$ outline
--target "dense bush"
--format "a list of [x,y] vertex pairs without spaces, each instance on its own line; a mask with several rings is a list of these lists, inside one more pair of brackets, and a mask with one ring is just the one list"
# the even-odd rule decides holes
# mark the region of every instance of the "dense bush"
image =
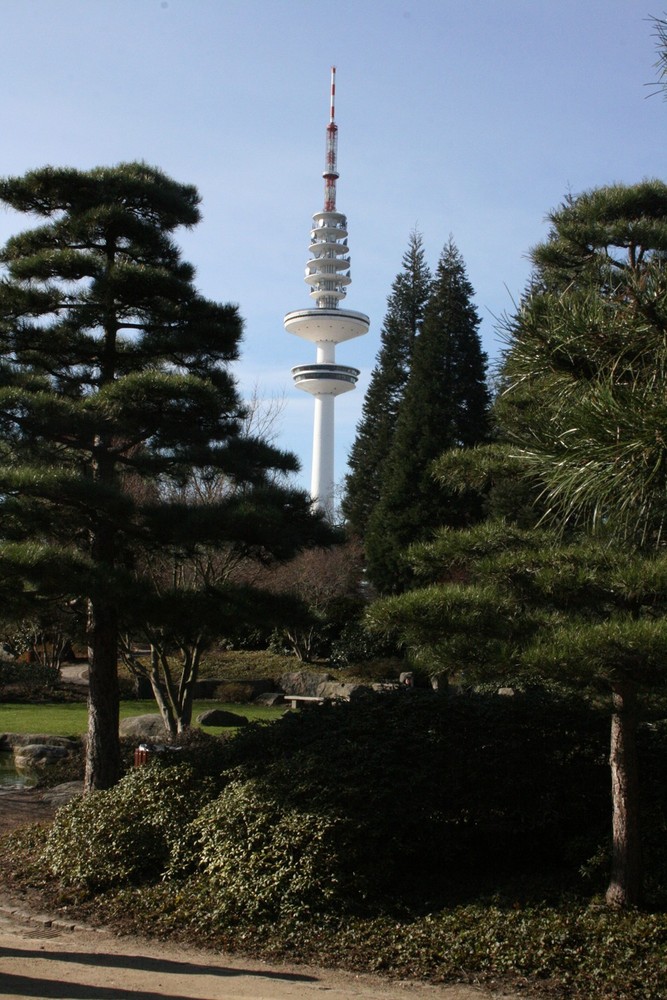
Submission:
[[357,620],[347,622],[341,630],[339,636],[331,644],[330,664],[334,667],[345,667],[375,660],[381,660],[398,656],[398,650],[395,643],[377,634],[372,633],[368,630]]
[[98,889],[161,874],[188,821],[194,817],[211,791],[207,784],[196,779],[193,769],[187,765],[164,767],[157,763],[131,770],[114,788],[74,799],[58,811],[45,848],[44,859],[53,873],[65,883]]
[[56,666],[34,662],[12,661],[0,658],[0,691],[3,695],[3,700],[9,701],[13,698],[23,701],[52,695],[60,679],[60,669]]
[[190,827],[174,857],[171,874],[180,875],[198,873],[204,877],[208,892],[215,898],[216,912],[225,916],[258,919],[335,908],[333,904],[349,898],[352,888],[341,880],[341,851],[349,837],[352,820],[285,806],[279,795],[271,796],[262,784],[252,779],[244,782],[232,781],[217,799],[205,807]]
[[[297,912],[361,912],[430,910],[495,892],[522,901],[574,891],[596,892],[597,883],[582,883],[580,871],[609,838],[608,719],[580,705],[537,690],[520,696],[464,695],[449,698],[416,690],[399,690],[393,694],[369,695],[348,703],[333,703],[286,715],[271,726],[250,726],[228,741],[200,737],[184,747],[187,764],[132,773],[113,791],[92,796],[58,817],[47,854],[54,871],[66,880],[96,885],[160,874],[168,867],[173,878],[195,878],[205,894],[209,890],[221,914],[269,918]],[[664,868],[664,831],[665,785],[651,784],[645,804],[653,835],[654,881],[660,882]],[[643,753],[661,775],[667,765],[667,742],[655,728],[643,732]],[[607,871],[587,865],[602,885]]]
[[[80,800],[60,811],[42,856],[64,884],[106,890],[95,898],[99,916],[129,932],[146,930],[262,955],[426,979],[545,984],[555,995],[582,1000],[657,1000],[667,994],[667,916],[659,913],[613,913],[588,901],[596,886],[576,882],[580,866],[609,839],[608,719],[552,692],[530,691],[519,696],[467,695],[446,698],[414,690],[292,713],[270,726],[251,726],[227,741],[197,733],[186,741],[178,764],[133,769],[116,789]],[[647,869],[653,902],[665,900],[667,864],[667,726],[655,723],[641,727],[639,740]],[[24,870],[33,885],[40,880],[33,857],[21,862],[19,836],[4,848],[11,871]]]
[[606,834],[609,824],[606,720],[581,706],[533,692],[523,697],[469,696],[450,699],[415,690],[365,698],[349,704],[334,704],[288,716],[269,729],[242,733],[227,747],[236,780],[252,780],[255,797],[263,790],[268,802],[277,797],[287,808],[353,820],[355,834],[340,853],[349,869],[363,875],[360,885],[373,884],[376,901],[432,903],[453,893],[474,893],[481,886],[495,886],[503,879],[545,870],[561,878],[566,871],[574,875]]
[[[275,961],[301,962],[353,971],[386,973],[395,978],[443,983],[465,981],[492,986],[495,994],[507,991],[559,998],[566,1000],[661,1000],[667,995],[667,913],[619,912],[566,900],[556,905],[522,905],[519,900],[482,900],[419,916],[342,917],[286,914],[283,920],[245,918],[219,904],[219,898],[201,879],[190,878],[184,881],[165,880],[137,886],[125,886],[97,897],[93,910],[95,918],[125,934],[178,935],[179,944],[207,945],[226,952],[241,951]],[[0,883],[16,892],[42,886],[42,909],[67,905],[70,918],[91,916],[91,907],[70,891],[61,892],[39,862],[45,830],[35,825],[4,838],[1,847],[4,862],[0,870]]]

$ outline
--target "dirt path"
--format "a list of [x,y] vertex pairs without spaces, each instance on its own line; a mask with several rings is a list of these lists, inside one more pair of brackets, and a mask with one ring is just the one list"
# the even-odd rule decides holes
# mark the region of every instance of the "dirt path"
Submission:
[[273,966],[190,948],[185,949],[135,938],[118,938],[109,932],[79,927],[41,917],[16,912],[9,903],[0,904],[0,996],[5,1000],[32,998],[70,1000],[244,1000],[320,1000],[325,992],[328,1000],[471,1000],[512,999],[508,993],[490,993],[464,986],[439,987],[405,982],[389,983],[372,976],[362,976],[298,966]]

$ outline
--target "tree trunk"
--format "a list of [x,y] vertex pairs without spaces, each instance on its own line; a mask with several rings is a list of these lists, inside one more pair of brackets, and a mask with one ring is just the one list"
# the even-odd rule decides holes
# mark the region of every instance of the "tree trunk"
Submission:
[[160,672],[160,655],[155,646],[151,645],[150,658],[151,666],[149,675],[152,691],[165,726],[165,728],[171,737],[176,736],[176,719],[167,695],[161,683]]
[[112,603],[101,601],[91,602],[89,622],[90,633],[89,642],[91,652],[89,668],[88,723],[84,792],[110,788],[119,780],[121,772],[119,729],[119,695],[117,661],[118,624],[116,610]]
[[639,826],[639,782],[636,737],[637,731],[637,697],[636,686],[629,681],[612,685],[613,701],[610,753],[612,805],[613,810],[612,829],[612,858],[610,882],[606,894],[606,904],[617,908],[638,905],[641,900],[641,850]]
[[179,702],[180,710],[178,722],[178,730],[180,734],[185,731],[191,726],[195,687],[198,676],[200,658],[203,647],[201,640],[196,640],[189,649],[182,647],[182,672],[179,693]]
[[[114,527],[99,516],[90,531],[90,552],[99,577],[95,594],[90,597],[88,624],[89,668],[88,723],[84,793],[99,789],[108,789],[117,783],[121,775],[121,763],[119,729],[119,700],[118,669],[119,619],[115,597],[107,588],[114,569],[116,541]],[[93,476],[96,481],[107,486],[113,483],[114,470],[113,461],[101,438],[97,437],[94,448]]]

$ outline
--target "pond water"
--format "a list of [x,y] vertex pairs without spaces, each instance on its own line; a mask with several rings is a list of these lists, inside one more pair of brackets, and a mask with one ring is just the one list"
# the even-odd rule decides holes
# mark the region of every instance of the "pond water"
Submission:
[[14,763],[13,752],[0,751],[0,789],[16,789],[35,786],[36,782],[36,777],[29,773],[17,770]]

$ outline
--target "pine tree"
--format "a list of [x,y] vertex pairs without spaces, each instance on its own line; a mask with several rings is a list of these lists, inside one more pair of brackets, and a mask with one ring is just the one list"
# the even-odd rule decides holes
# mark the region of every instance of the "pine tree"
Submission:
[[[505,393],[500,417],[508,423],[517,453],[524,458],[558,527],[578,525],[630,549],[654,548],[663,555],[667,512],[667,462],[665,384],[667,377],[667,184],[658,180],[644,180],[636,185],[608,185],[569,198],[549,216],[552,226],[548,240],[530,253],[536,269],[534,286],[508,324],[508,348],[504,364]],[[625,625],[622,636],[600,634],[598,652],[592,636],[585,636],[589,657],[605,661],[613,705],[610,757],[613,777],[613,873],[606,899],[615,906],[637,903],[640,893],[639,802],[636,746],[640,689],[667,681],[664,670],[645,667],[654,641],[633,616]],[[651,627],[667,635],[664,606]],[[551,660],[565,655],[562,644]],[[582,654],[574,645],[573,662]]]
[[430,585],[378,602],[371,610],[372,621],[399,638],[433,668],[501,680],[522,672],[592,691],[597,703],[605,690],[611,718],[609,754],[612,798],[611,869],[606,899],[611,906],[635,906],[641,901],[640,776],[638,765],[638,726],[651,696],[667,689],[667,559],[664,536],[667,519],[667,463],[665,389],[667,366],[667,186],[659,180],[630,186],[610,185],[569,198],[550,217],[552,227],[548,240],[532,250],[535,278],[516,315],[509,320],[502,393],[494,411],[501,432],[511,440],[511,465],[502,470],[502,454],[495,448],[443,455],[436,468],[452,483],[460,456],[459,488],[467,481],[490,493],[510,475],[537,491],[541,530],[525,522],[525,505],[514,505],[524,525],[516,526],[506,497],[487,506],[504,516],[460,532],[441,527],[431,541],[411,549],[410,558],[417,577]]
[[478,330],[480,321],[473,300],[474,291],[468,279],[462,258],[451,237],[438,262],[433,290],[425,311],[423,328],[415,342],[410,373],[401,404],[391,448],[384,463],[380,499],[370,517],[366,539],[369,578],[383,592],[399,590],[406,586],[412,575],[401,554],[410,543],[427,538],[436,524],[465,524],[479,512],[469,510],[451,493],[436,487],[431,470],[433,462],[444,450],[469,446],[488,440],[490,396],[486,381],[486,356],[482,350]]
[[[13,209],[43,217],[45,224],[11,238],[0,254],[6,277],[0,286],[0,438],[4,461],[0,467],[1,528],[0,565],[22,593],[86,599],[89,610],[90,689],[85,788],[89,790],[113,786],[121,771],[118,732],[118,637],[124,607],[133,600],[133,567],[142,548],[168,545],[174,537],[186,546],[236,532],[242,541],[247,522],[209,518],[198,539],[184,539],[182,504],[170,509],[160,485],[166,480],[185,482],[194,468],[215,470],[245,485],[247,491],[267,485],[270,470],[294,470],[297,460],[257,440],[239,437],[242,408],[228,363],[236,358],[243,324],[236,307],[207,301],[195,291],[193,267],[183,261],[170,235],[180,226],[193,226],[199,218],[197,191],[144,164],[130,163],[87,171],[47,168],[0,182],[0,198]],[[137,482],[156,484],[152,489],[136,490]],[[281,536],[279,517],[273,534]]]
[[373,509],[379,500],[383,464],[390,450],[399,409],[409,374],[413,347],[421,328],[432,284],[432,277],[426,262],[420,233],[412,232],[402,262],[404,267],[393,283],[381,334],[381,346],[364,401],[361,418],[348,462],[350,470],[345,482],[346,492],[340,507],[353,532],[363,537]]

